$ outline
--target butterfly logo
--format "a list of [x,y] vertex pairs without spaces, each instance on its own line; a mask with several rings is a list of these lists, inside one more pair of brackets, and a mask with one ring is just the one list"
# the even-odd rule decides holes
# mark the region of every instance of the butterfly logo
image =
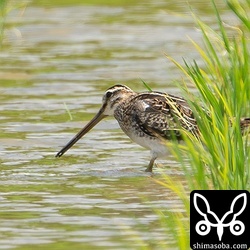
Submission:
[[[243,234],[245,230],[245,226],[242,221],[236,219],[243,212],[246,207],[247,203],[247,194],[243,193],[236,196],[233,200],[230,206],[230,210],[223,215],[220,220],[217,215],[212,211],[211,212],[210,206],[206,198],[202,195],[195,192],[193,200],[194,206],[196,210],[203,218],[203,219],[196,223],[195,229],[198,234],[202,236],[209,234],[211,227],[217,228],[217,234],[220,242],[221,242],[225,227],[229,227],[231,233],[236,236]],[[239,207],[242,201],[243,198],[243,205]],[[226,220],[231,222],[225,222]],[[198,202],[200,205],[199,207]]]

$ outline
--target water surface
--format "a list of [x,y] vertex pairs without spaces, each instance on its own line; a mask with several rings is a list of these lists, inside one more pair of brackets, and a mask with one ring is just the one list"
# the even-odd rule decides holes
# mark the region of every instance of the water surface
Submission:
[[[159,163],[154,176],[143,172],[150,158],[149,152],[132,143],[120,130],[114,118],[102,122],[60,159],[55,159],[54,154],[98,111],[104,90],[117,83],[126,84],[137,91],[146,91],[141,79],[148,83],[153,89],[173,93],[180,93],[174,81],[181,81],[183,76],[177,68],[166,58],[165,54],[172,56],[181,63],[183,57],[190,60],[199,59],[188,37],[200,42],[201,34],[196,28],[185,1],[144,0],[137,3],[133,2],[105,4],[65,4],[43,5],[41,0],[20,9],[15,9],[7,16],[5,34],[0,53],[0,90],[1,94],[0,113],[0,202],[0,249],[69,249],[143,249],[165,249],[172,246],[172,237],[167,228],[160,221],[156,211],[182,211],[182,205],[176,196],[170,191],[156,183],[154,179],[161,179],[161,171],[179,181],[183,181],[183,172],[171,156]],[[215,21],[210,5],[203,1],[191,1],[192,8],[213,27]]]

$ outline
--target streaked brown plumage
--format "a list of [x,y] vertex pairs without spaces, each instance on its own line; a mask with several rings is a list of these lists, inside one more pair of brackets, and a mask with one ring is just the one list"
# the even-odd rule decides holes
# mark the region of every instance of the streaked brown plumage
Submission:
[[[126,86],[122,85],[115,85],[107,90],[103,97],[103,104],[96,116],[60,151],[57,153],[56,157],[60,157],[84,135],[100,121],[105,117],[113,115],[118,122],[122,130],[134,141],[140,145],[151,150],[152,157],[146,171],[152,172],[153,165],[156,158],[167,154],[166,141],[174,138],[181,141],[182,134],[180,130],[185,130],[199,137],[199,131],[193,113],[185,99],[165,93],[157,92],[151,92],[137,93]],[[250,126],[250,118],[243,118],[241,121],[241,126],[242,130]]]

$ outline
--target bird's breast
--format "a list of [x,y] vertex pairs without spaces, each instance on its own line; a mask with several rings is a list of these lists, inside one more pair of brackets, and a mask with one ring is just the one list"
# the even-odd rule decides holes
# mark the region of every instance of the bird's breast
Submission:
[[133,119],[133,114],[128,115],[120,113],[115,115],[115,117],[124,133],[133,141],[139,145],[150,150],[153,154],[158,156],[159,157],[165,156],[168,153],[166,145],[163,141],[156,137],[152,135],[152,136],[145,132],[137,121]]

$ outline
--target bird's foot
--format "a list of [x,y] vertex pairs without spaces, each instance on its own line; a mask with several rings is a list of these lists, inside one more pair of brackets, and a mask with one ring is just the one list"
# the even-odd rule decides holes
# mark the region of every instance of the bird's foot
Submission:
[[152,173],[153,166],[148,166],[145,171],[146,172],[151,172]]

